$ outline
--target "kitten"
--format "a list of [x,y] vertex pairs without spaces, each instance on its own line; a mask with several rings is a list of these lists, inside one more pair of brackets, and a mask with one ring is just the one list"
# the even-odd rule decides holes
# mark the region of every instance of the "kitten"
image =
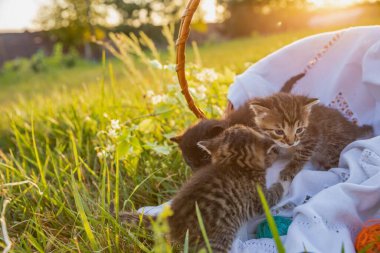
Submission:
[[169,140],[176,142],[181,150],[184,159],[186,163],[190,166],[193,171],[195,171],[211,163],[211,156],[204,150],[197,146],[197,143],[202,140],[212,139],[218,135],[226,129],[228,125],[227,121],[223,120],[213,120],[203,119],[195,125],[188,128],[181,136],[174,137]]
[[[215,138],[199,142],[198,146],[211,155],[212,163],[208,168],[197,171],[175,196],[171,205],[174,214],[168,218],[170,229],[170,239],[183,244],[187,230],[189,233],[189,242],[191,247],[201,248],[206,246],[200,229],[196,213],[196,202],[201,213],[207,235],[213,252],[228,252],[239,228],[248,220],[259,214],[263,214],[263,209],[256,190],[256,185],[260,185],[270,206],[275,205],[290,186],[287,182],[275,183],[267,191],[265,179],[266,171],[265,158],[268,151],[269,153],[274,143],[262,137],[249,127],[238,125],[225,130]],[[122,219],[138,221],[137,216],[130,213],[120,215]]]
[[310,160],[317,165],[326,169],[338,166],[340,154],[344,147],[350,143],[373,132],[372,126],[366,126],[359,127],[345,118],[338,110],[327,107],[323,105],[316,105],[320,102],[318,99],[284,93],[278,93],[271,96],[263,98],[256,98],[250,101],[250,108],[255,113],[254,120],[258,131],[275,142],[278,146],[284,149],[292,155],[291,161],[286,165],[285,169],[281,171],[280,176],[281,180],[291,180],[302,168],[305,163]]
[[[225,119],[219,120],[215,120],[203,119],[193,126],[190,127],[181,135],[171,138],[171,141],[176,142],[179,146],[185,161],[191,168],[194,172],[206,165],[210,164],[211,160],[211,156],[206,152],[198,147],[197,144],[199,141],[213,138],[230,126],[240,124],[252,127],[256,127],[253,119],[254,113],[250,108],[248,102],[228,115]],[[304,72],[290,78],[283,86],[280,91],[283,92],[290,92],[296,82],[305,76]]]

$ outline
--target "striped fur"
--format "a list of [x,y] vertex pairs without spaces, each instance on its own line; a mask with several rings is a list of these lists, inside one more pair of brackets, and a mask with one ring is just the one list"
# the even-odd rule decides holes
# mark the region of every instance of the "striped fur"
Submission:
[[[203,119],[193,126],[190,127],[181,135],[171,138],[171,140],[177,143],[182,152],[183,157],[186,163],[190,166],[193,171],[195,171],[211,163],[211,158],[209,154],[196,145],[198,141],[205,140],[213,138],[229,127],[238,124],[254,127],[255,125],[253,120],[254,114],[249,108],[249,103],[245,103],[244,105],[226,116],[226,118],[221,120],[217,120]],[[284,92],[290,92],[297,81],[304,77],[305,73],[301,73],[292,77],[285,83],[281,89]]]
[[257,98],[250,101],[250,108],[255,114],[254,118],[257,130],[275,142],[278,146],[283,148],[292,154],[292,158],[280,175],[282,180],[291,180],[299,171],[307,161],[312,160],[317,166],[327,169],[337,166],[340,154],[344,147],[358,138],[367,137],[373,132],[372,127],[368,126],[359,127],[345,118],[339,111],[322,105],[317,105],[318,99],[284,93],[278,93],[271,96],[263,98]]
[[[191,248],[195,250],[206,247],[198,223],[196,212],[196,202],[200,210],[210,244],[213,252],[228,252],[238,230],[244,222],[258,214],[262,214],[263,210],[256,189],[256,185],[260,185],[263,189],[270,207],[278,202],[284,191],[283,187],[280,183],[276,183],[267,190],[265,186],[265,176],[266,172],[265,157],[267,152],[274,143],[258,136],[256,132],[250,128],[238,125],[230,128],[214,139],[198,143],[211,154],[212,163],[208,168],[197,171],[181,189],[174,198],[171,206],[174,213],[168,220],[170,227],[170,238],[175,242],[183,243],[187,231],[189,231],[189,240]],[[124,218],[137,223],[140,219],[135,215],[125,214]]]

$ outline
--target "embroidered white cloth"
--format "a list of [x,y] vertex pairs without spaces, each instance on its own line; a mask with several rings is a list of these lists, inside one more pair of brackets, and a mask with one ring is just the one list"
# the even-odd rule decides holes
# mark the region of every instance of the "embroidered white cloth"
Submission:
[[267,96],[280,89],[284,82],[293,76],[306,70],[306,76],[297,83],[292,92],[318,98],[324,103],[340,110],[346,117],[361,124],[370,124],[375,126],[377,136],[380,132],[380,26],[369,26],[365,27],[358,27],[332,32],[315,35],[295,42],[273,53],[259,61],[237,77],[229,89],[228,98],[236,109],[250,98],[257,96]]
[[[325,104],[340,110],[347,118],[360,124],[370,124],[374,126],[376,135],[380,135],[380,26],[352,28],[335,32],[316,35],[295,42],[264,58],[236,78],[229,91],[228,97],[236,109],[250,98],[257,96],[267,96],[280,89],[281,85],[290,77],[301,72],[307,72],[305,77],[298,82],[292,92],[319,98]],[[316,171],[309,162],[292,182],[290,193],[271,211],[276,215],[294,217],[287,236],[282,237],[287,252],[302,252],[305,248],[312,253],[340,252],[343,244],[346,253],[355,252],[353,242],[364,221],[373,218],[380,218],[380,136],[368,140],[358,141],[351,144],[342,152],[339,167],[326,171]],[[273,239],[254,239],[254,228],[263,217],[258,217],[244,226],[239,232],[231,250],[232,253],[249,252],[262,253],[277,252]],[[277,180],[279,172],[287,161],[278,161],[268,170],[267,181],[268,186]],[[161,206],[140,208],[140,212],[153,215],[161,212]]]

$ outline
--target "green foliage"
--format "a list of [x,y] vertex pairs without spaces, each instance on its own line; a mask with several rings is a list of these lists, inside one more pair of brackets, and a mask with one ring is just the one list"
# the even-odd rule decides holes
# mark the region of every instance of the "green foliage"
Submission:
[[16,72],[24,70],[28,68],[29,64],[29,60],[25,58],[16,58],[18,59],[11,60],[4,63],[2,70],[4,72]]
[[18,74],[22,73],[23,74],[28,71],[35,73],[47,72],[49,69],[65,67],[66,68],[70,68],[74,67],[76,63],[80,60],[80,56],[74,48],[71,48],[67,54],[63,54],[63,47],[61,43],[58,43],[54,45],[53,51],[51,56],[46,56],[44,51],[40,50],[33,55],[30,59],[22,58],[17,59],[5,62],[2,71],[3,73],[12,72],[18,72]]
[[152,229],[154,234],[154,238],[155,244],[154,242],[153,252],[162,253],[170,253],[172,252],[172,248],[169,241],[168,237],[169,231],[170,233],[169,226],[167,219],[168,217],[173,215],[173,213],[169,205],[165,205],[162,212],[158,215],[156,220],[152,222]]
[[46,70],[45,55],[43,51],[41,50],[40,50],[37,52],[31,57],[30,62],[30,67],[33,72],[37,73],[42,72]]
[[[144,37],[123,38],[125,49],[117,49],[124,58],[132,57],[136,60],[129,63],[135,72],[126,69],[130,82],[126,84],[117,83],[111,67],[106,61],[100,72],[103,76],[97,84],[72,91],[68,90],[50,93],[48,97],[16,104],[12,107],[2,110],[5,116],[1,123],[11,127],[1,133],[3,138],[0,166],[0,191],[2,197],[11,198],[6,217],[9,233],[13,239],[13,249],[17,251],[64,252],[77,251],[86,252],[103,249],[115,252],[148,251],[152,249],[163,252],[170,252],[171,246],[160,235],[168,231],[164,221],[158,224],[153,235],[147,234],[137,228],[124,229],[109,212],[111,202],[121,210],[130,210],[143,205],[155,204],[168,200],[188,175],[189,170],[183,163],[180,155],[169,139],[194,121],[194,117],[188,110],[176,79],[176,73],[172,65],[152,58],[157,50],[150,44],[150,53],[140,49],[140,39],[149,45],[149,40]],[[189,64],[188,75],[192,91],[210,117],[220,116],[224,102],[220,98],[225,96],[227,88],[233,77],[229,72],[220,72]],[[26,180],[34,183],[41,189],[42,195],[29,185],[3,186],[2,183],[14,183]],[[60,47],[57,45],[52,61],[58,62],[60,58]]]

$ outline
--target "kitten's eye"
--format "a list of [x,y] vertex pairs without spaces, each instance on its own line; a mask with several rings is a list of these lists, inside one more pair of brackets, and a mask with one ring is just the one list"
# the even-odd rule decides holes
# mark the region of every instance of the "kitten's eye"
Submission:
[[303,127],[299,128],[296,130],[296,133],[299,134],[303,132],[305,128],[301,128]]
[[274,130],[275,134],[280,135],[284,135],[284,131],[282,130],[275,130],[275,132]]

